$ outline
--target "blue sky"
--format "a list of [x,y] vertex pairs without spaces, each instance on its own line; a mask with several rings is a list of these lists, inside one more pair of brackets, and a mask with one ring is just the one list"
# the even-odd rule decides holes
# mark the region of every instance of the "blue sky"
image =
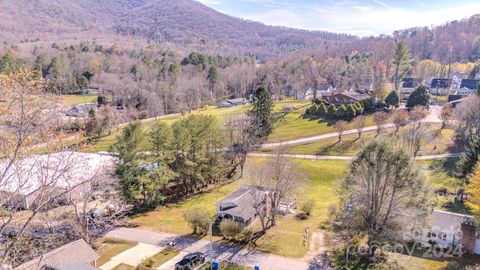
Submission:
[[363,0],[241,0],[196,0],[221,12],[238,17],[262,22],[269,25],[277,25],[314,30],[322,30],[346,33],[362,36],[385,34],[390,34],[395,30],[418,26],[425,26],[438,25],[448,21],[465,18],[480,12],[480,0],[474,0]]

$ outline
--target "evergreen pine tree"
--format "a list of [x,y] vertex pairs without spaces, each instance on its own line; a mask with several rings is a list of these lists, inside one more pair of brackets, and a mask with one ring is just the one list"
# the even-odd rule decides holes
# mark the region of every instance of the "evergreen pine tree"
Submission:
[[461,159],[457,163],[458,172],[457,170],[457,176],[463,179],[465,179],[475,170],[475,166],[478,162],[480,157],[480,135],[473,135],[470,139],[469,143],[465,148],[464,154]]
[[266,89],[261,87],[255,91],[253,101],[253,107],[248,113],[250,120],[249,134],[251,138],[263,141],[270,135],[273,129],[273,116],[272,112],[273,108],[273,102],[270,95]]

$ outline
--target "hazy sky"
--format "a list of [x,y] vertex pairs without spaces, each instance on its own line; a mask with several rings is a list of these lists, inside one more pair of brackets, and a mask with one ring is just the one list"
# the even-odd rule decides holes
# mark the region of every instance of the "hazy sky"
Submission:
[[336,0],[212,0],[196,0],[221,12],[234,16],[262,22],[269,25],[279,25],[306,29],[348,33],[363,36],[383,34],[390,34],[395,30],[418,26],[425,26],[438,25],[448,21],[465,18],[480,12],[480,0]]

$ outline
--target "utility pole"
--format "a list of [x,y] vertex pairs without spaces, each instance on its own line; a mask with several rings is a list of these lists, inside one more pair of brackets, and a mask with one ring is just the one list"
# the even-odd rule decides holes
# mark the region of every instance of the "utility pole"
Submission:
[[212,241],[213,235],[213,222],[210,222],[210,228],[209,226],[210,236],[210,248],[209,246],[210,250],[210,268],[213,269],[213,239]]
[[352,201],[350,200],[347,207],[348,217],[347,237],[346,250],[346,265],[348,265],[349,255],[350,243],[350,235],[351,215],[353,207]]

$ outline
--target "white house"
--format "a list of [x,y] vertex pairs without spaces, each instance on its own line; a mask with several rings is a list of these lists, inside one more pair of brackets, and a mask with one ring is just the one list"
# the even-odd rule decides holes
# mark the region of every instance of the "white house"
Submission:
[[431,83],[430,92],[431,94],[436,95],[445,96],[443,95],[448,95],[450,90],[451,90],[452,84],[453,83],[452,79],[438,78],[434,78]]
[[441,248],[447,248],[453,246],[461,245],[463,252],[472,252],[476,254],[480,254],[480,239],[477,239],[476,230],[472,216],[440,210],[433,210],[431,218],[427,226],[427,228],[419,231],[414,231],[413,240],[419,243],[426,245],[433,243],[437,244]]
[[459,93],[457,94],[465,97],[475,93],[477,92],[473,90],[465,87],[461,88],[460,88],[457,93]]
[[[329,83],[320,83],[317,88],[316,92],[316,96],[318,99],[322,99],[323,95],[333,92],[336,89]],[[302,93],[298,93],[296,98],[298,99],[296,100],[309,100],[313,98],[314,92],[312,88],[311,87]]]
[[410,95],[417,87],[423,84],[424,80],[421,78],[417,78],[407,77],[402,80],[402,94]]
[[[109,169],[113,166],[114,157],[108,155],[87,153],[71,152],[60,152],[55,154],[45,155],[34,155],[27,158],[16,161],[8,170],[3,182],[0,183],[0,194],[8,198],[3,203],[17,207],[20,209],[29,209],[36,201],[40,194],[45,194],[44,189],[47,188],[53,193],[58,194],[70,191],[68,194],[74,199],[79,198],[88,186],[82,185],[100,174],[108,174]],[[0,162],[0,171],[2,171],[9,165],[5,162]],[[56,198],[58,203],[62,203],[62,198]]]

